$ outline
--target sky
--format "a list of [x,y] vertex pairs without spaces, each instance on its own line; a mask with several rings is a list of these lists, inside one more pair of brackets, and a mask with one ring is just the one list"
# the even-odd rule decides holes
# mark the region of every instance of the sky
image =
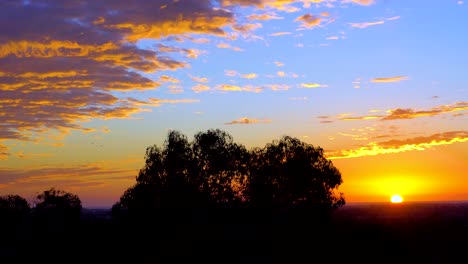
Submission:
[[30,200],[40,192],[53,187],[77,194],[85,207],[111,207],[134,182],[139,169],[143,167],[146,147],[154,144],[162,146],[169,130],[179,130],[191,140],[197,132],[218,128],[229,133],[236,142],[250,148],[261,147],[287,134],[325,150],[325,154],[342,173],[343,183],[339,188],[348,203],[389,201],[392,194],[402,195],[405,201],[453,201],[468,200],[468,33],[468,1],[444,0],[301,0],[88,0],[2,0],[0,4],[0,195],[18,194]]

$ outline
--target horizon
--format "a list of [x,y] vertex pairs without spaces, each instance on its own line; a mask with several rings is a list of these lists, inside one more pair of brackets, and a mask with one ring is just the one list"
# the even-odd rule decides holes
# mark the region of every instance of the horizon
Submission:
[[341,173],[343,181],[338,190],[343,193],[347,204],[385,202],[397,193],[406,201],[468,201],[468,182],[464,174],[468,169],[468,53],[464,44],[468,42],[468,36],[463,33],[467,25],[468,3],[464,1],[295,0],[133,0],[77,1],[71,4],[64,0],[51,1],[42,0],[30,1],[15,0],[0,2],[0,195],[17,194],[29,199],[51,187],[77,194],[85,207],[113,205],[133,183],[143,165],[146,148],[154,144],[162,147],[168,131],[178,130],[191,141],[197,132],[220,129],[230,134],[235,142],[248,148],[261,147],[286,135],[324,149],[325,155]]

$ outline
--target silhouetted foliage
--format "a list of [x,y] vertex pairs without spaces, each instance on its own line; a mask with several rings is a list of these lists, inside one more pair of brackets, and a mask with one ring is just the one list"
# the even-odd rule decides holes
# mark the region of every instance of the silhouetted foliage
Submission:
[[342,181],[341,175],[337,168],[333,166],[332,162],[326,159],[324,156],[322,148],[317,148],[309,144],[302,142],[298,139],[287,136],[283,136],[279,141],[275,141],[269,144],[264,148],[260,148],[254,149],[251,153],[250,180],[247,186],[247,192],[252,204],[257,207],[310,207],[335,208],[344,205],[345,201],[342,193],[335,193]]
[[0,196],[0,223],[3,224],[11,224],[11,223],[15,224],[20,222],[25,219],[28,215],[30,211],[30,206],[26,199],[18,195],[7,195],[3,196]]
[[195,134],[194,139],[190,144],[185,135],[170,130],[162,148],[155,145],[146,148],[145,164],[136,178],[136,184],[125,191],[118,202],[112,208],[114,216],[133,215],[150,212],[163,212],[162,210],[179,210],[207,208],[237,208],[241,207],[266,208],[282,207],[321,208],[330,209],[342,206],[345,202],[342,193],[335,193],[342,181],[340,172],[324,157],[322,148],[316,148],[297,139],[286,136],[265,146],[265,148],[257,148],[249,151],[242,145],[235,143],[231,135],[218,129],[214,129]]
[[55,223],[68,223],[75,222],[79,221],[82,207],[81,201],[77,195],[58,189],[52,188],[47,190],[40,194],[36,197],[35,206],[33,210],[34,215],[37,221],[49,221]]

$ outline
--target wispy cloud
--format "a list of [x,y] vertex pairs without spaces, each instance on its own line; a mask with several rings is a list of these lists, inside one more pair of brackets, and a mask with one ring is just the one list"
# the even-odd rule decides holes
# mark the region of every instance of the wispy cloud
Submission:
[[248,15],[247,18],[249,20],[268,20],[279,19],[283,19],[283,17],[278,16],[274,13],[270,14],[256,14]]
[[351,2],[353,3],[361,5],[367,6],[371,5],[375,3],[375,0],[345,0],[342,2],[347,3]]
[[230,44],[222,42],[222,43],[217,44],[216,47],[224,49],[229,49],[235,51],[244,51],[244,50],[238,47],[231,46]]
[[392,77],[385,77],[375,78],[371,79],[371,82],[383,83],[394,82],[399,82],[405,80],[406,80],[410,79],[406,76],[396,76]]
[[196,82],[203,83],[207,83],[209,81],[208,78],[204,77],[192,76],[190,76],[191,79]]
[[358,28],[362,28],[360,29],[366,28],[370,26],[380,25],[385,23],[385,21],[381,20],[380,21],[370,22],[351,23],[348,24],[352,27]]
[[316,83],[301,83],[300,86],[302,88],[314,88],[327,87],[327,85],[324,85]]
[[[428,110],[419,110],[408,108],[405,109],[399,108],[388,110],[386,115],[378,115],[356,116],[339,116],[338,118],[339,120],[350,121],[365,120],[374,119],[378,119],[382,121],[395,120],[408,119],[412,119],[420,117],[434,116],[460,111],[464,111],[468,110],[468,102],[457,102],[457,103],[446,105],[437,106],[432,108]],[[457,117],[455,114],[452,116]]]
[[289,35],[293,33],[291,32],[277,32],[269,34],[269,36],[280,36]]
[[224,124],[231,125],[240,124],[244,125],[249,124],[259,124],[259,123],[263,124],[267,123],[271,123],[271,120],[269,119],[259,119],[253,118],[243,117],[226,123]]
[[206,85],[200,84],[198,84],[194,86],[190,89],[192,90],[196,93],[199,93],[203,92],[211,90],[210,89],[210,87]]
[[250,85],[242,86],[227,84],[221,84],[216,87],[217,90],[229,92],[243,92],[241,91],[249,92],[253,92],[257,93],[262,91],[263,89],[260,87]]
[[327,153],[327,158],[332,159],[352,158],[366,156],[371,156],[383,154],[397,153],[418,150],[420,151],[429,149],[436,146],[444,145],[448,145],[461,142],[468,142],[468,131],[452,131],[442,133],[434,134],[430,136],[424,136],[406,139],[407,140],[393,140],[381,142],[373,142],[355,149],[345,150],[341,150]]

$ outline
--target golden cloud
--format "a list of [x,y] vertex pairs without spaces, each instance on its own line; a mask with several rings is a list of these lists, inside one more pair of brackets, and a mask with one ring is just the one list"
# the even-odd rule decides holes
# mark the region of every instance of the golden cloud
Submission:
[[252,85],[241,86],[226,84],[221,84],[216,87],[217,90],[224,91],[235,91],[239,92],[241,91],[260,93],[263,89],[260,87],[250,86]]
[[247,79],[254,79],[258,77],[259,76],[255,73],[251,73],[247,74],[241,74],[241,77]]
[[361,147],[357,149],[335,151],[333,152],[327,153],[327,158],[332,159],[352,158],[366,156],[371,156],[383,154],[398,153],[417,150],[421,151],[429,149],[436,146],[444,145],[448,145],[456,143],[467,142],[468,140],[468,131],[450,131],[452,132],[447,132],[435,134],[428,136],[417,137],[404,140],[393,140],[382,142],[373,142]]
[[301,83],[300,87],[305,88],[316,88],[323,87],[325,86],[320,84],[314,83]]
[[[163,70],[174,70],[188,66],[188,62],[170,57],[197,58],[203,51],[159,44],[146,48],[136,45],[137,41],[143,38],[159,42],[163,38],[181,42],[186,39],[201,43],[209,42],[208,38],[193,38],[193,34],[206,34],[220,36],[226,36],[225,28],[230,27],[236,30],[252,30],[260,24],[235,25],[236,21],[232,12],[221,8],[216,8],[212,2],[193,0],[175,1],[169,0],[147,1],[135,0],[129,1],[103,0],[98,2],[84,1],[77,5],[65,4],[65,0],[50,1],[17,1],[16,5],[9,1],[0,1],[0,10],[10,15],[0,17],[0,91],[1,95],[0,116],[0,139],[9,140],[33,140],[35,135],[53,130],[67,133],[72,129],[87,131],[93,130],[82,126],[82,122],[94,119],[129,118],[136,113],[149,110],[141,107],[172,103],[195,102],[188,99],[178,100],[166,100],[152,99],[148,101],[117,97],[115,91],[149,90],[157,88],[161,82],[179,83],[177,79],[164,75],[157,81],[145,77],[144,73],[152,73]],[[0,146],[0,156],[5,159],[7,150],[6,146]],[[181,88],[177,86],[169,86],[171,92],[180,92]]]
[[267,119],[259,119],[244,117],[237,119],[226,123],[224,123],[228,125],[241,124],[254,124],[263,123],[263,124],[267,123],[271,123],[271,120]]
[[396,76],[392,77],[388,77],[378,78],[371,79],[371,82],[383,83],[394,82],[399,82],[405,80],[406,80],[410,79],[406,76]]

